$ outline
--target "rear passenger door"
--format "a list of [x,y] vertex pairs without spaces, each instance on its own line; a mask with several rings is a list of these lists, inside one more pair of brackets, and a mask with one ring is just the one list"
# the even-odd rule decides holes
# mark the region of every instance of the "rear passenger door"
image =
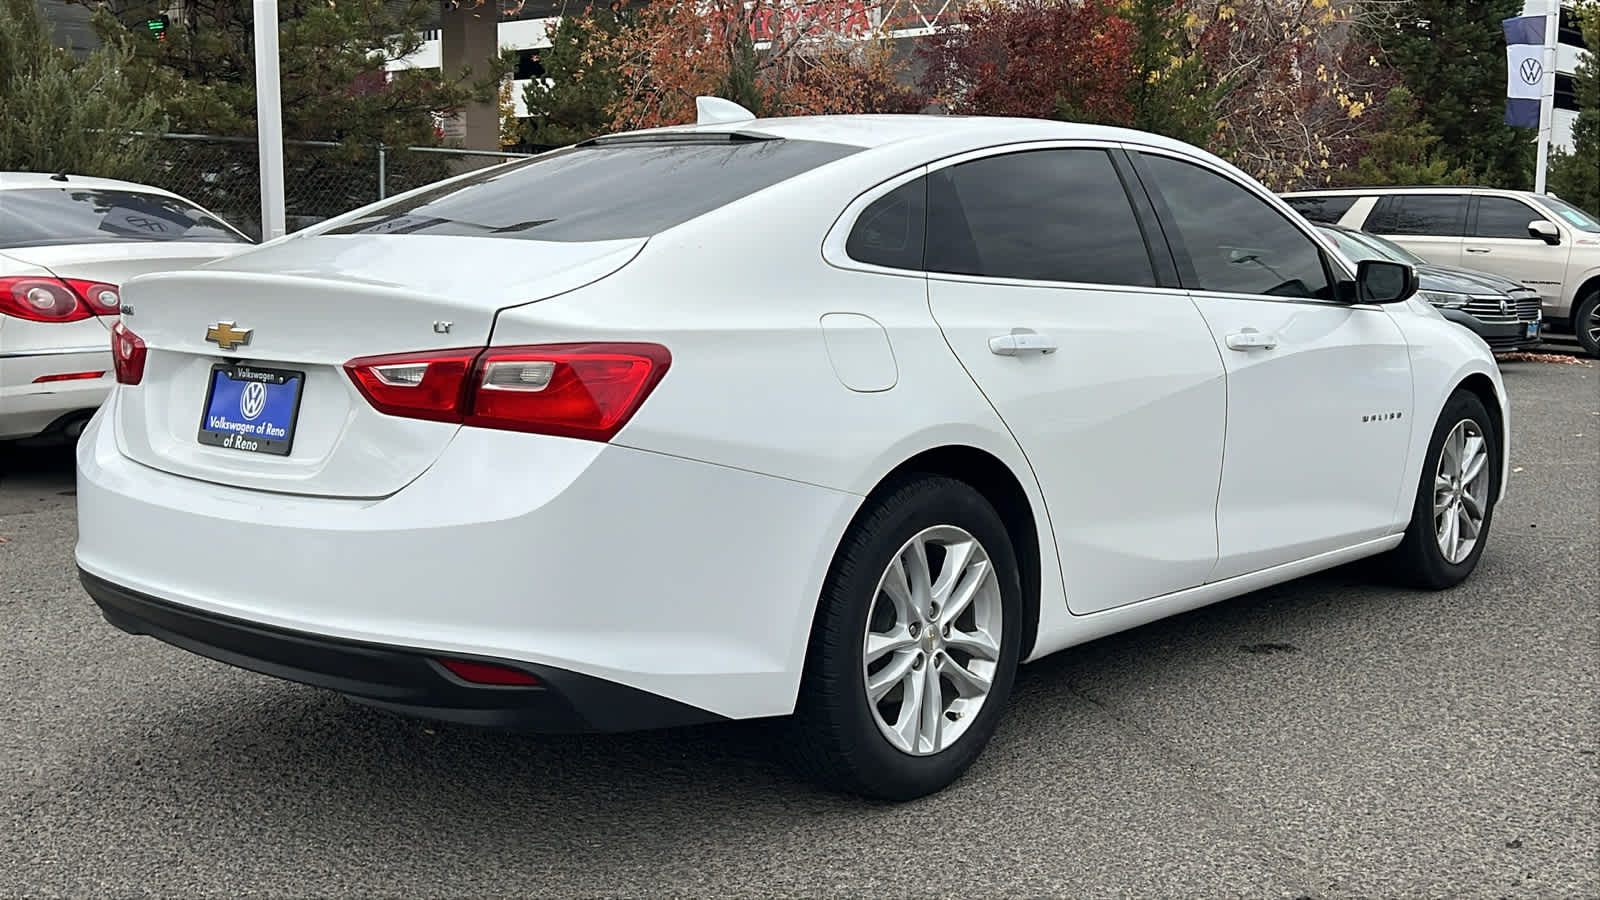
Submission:
[[955,354],[1015,436],[1044,492],[1071,610],[1081,615],[1200,585],[1216,563],[1216,503],[1227,400],[1221,360],[1203,318],[1176,281],[1175,266],[1158,233],[1144,230],[1124,182],[1132,175],[1104,147],[1068,143],[1025,150],[987,151],[946,161],[928,175],[926,267],[931,310]]
[[1388,238],[1433,264],[1455,266],[1463,265],[1462,256],[1468,209],[1468,195],[1464,193],[1429,192],[1413,194],[1390,194],[1380,198],[1361,229]]

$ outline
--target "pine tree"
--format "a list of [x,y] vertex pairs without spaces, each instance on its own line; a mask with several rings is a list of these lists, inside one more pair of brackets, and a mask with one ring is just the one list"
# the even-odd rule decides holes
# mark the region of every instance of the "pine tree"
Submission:
[[1441,156],[1438,148],[1439,138],[1428,121],[1418,115],[1414,97],[1405,86],[1397,86],[1389,92],[1379,112],[1379,129],[1368,136],[1366,152],[1360,158],[1356,169],[1343,180],[1355,185],[1466,184],[1472,181],[1473,173],[1461,166],[1452,167],[1449,161]]
[[544,76],[531,80],[523,94],[529,117],[526,138],[533,145],[562,146],[600,135],[611,128],[613,107],[621,93],[621,77],[617,70],[615,41],[622,29],[630,26],[633,17],[618,3],[607,9],[589,9],[564,16],[550,35],[551,45],[539,54]]
[[1450,168],[1465,167],[1473,173],[1475,180],[1487,186],[1524,189],[1533,185],[1533,134],[1504,124],[1506,79],[1505,46],[1502,20],[1522,14],[1523,0],[1405,0],[1395,6],[1392,19],[1379,23],[1368,32],[1418,101],[1420,111],[1440,137],[1438,152]]
[[1134,28],[1128,97],[1131,114],[1127,125],[1204,147],[1210,143],[1217,133],[1218,101],[1227,88],[1217,83],[1205,62],[1192,45],[1183,23],[1184,5],[1173,0],[1127,0],[1118,13],[1132,22]]
[[1600,216],[1600,0],[1592,0],[1577,10],[1584,40],[1590,50],[1574,72],[1575,87],[1579,109],[1573,128],[1573,148],[1571,153],[1558,153],[1552,158],[1547,181],[1549,189],[1563,199]]
[[123,44],[108,44],[89,53],[86,58],[75,63],[70,53],[55,46],[36,0],[0,0],[0,170],[66,173],[140,181],[148,172],[156,140],[150,135],[163,129],[158,102],[135,91],[122,72],[131,54]]

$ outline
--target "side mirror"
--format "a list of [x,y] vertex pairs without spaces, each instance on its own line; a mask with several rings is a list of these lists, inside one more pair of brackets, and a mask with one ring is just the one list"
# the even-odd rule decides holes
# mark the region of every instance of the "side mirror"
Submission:
[[1534,220],[1528,224],[1528,230],[1531,236],[1543,240],[1546,244],[1554,246],[1561,244],[1561,238],[1559,230],[1554,224],[1546,220]]
[[1384,260],[1369,259],[1361,261],[1358,265],[1356,280],[1356,301],[1364,303],[1390,304],[1402,302],[1415,295],[1419,286],[1418,277],[1414,267],[1409,264]]

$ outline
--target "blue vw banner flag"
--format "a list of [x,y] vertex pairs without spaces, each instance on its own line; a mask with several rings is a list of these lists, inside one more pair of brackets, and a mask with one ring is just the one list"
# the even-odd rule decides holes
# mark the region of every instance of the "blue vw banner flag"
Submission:
[[1545,16],[1522,16],[1503,20],[1503,26],[1507,44],[1508,74],[1507,100],[1505,122],[1510,125],[1521,127],[1539,127],[1541,90],[1544,78]]

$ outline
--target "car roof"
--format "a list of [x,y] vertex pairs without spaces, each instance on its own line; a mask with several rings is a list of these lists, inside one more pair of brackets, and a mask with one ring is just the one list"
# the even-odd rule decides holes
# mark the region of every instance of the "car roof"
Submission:
[[1013,117],[912,114],[878,114],[759,118],[739,121],[673,126],[612,134],[605,137],[706,133],[725,134],[729,132],[800,140],[814,140],[850,145],[868,149],[933,142],[957,142],[979,147],[1018,141],[1047,140],[1082,140],[1135,143],[1181,151],[1188,154],[1205,153],[1190,145],[1150,133],[1129,129],[1054,120]]
[[1480,191],[1532,195],[1534,192],[1477,185],[1381,185],[1383,186],[1316,189],[1280,192],[1280,196],[1287,197],[1312,196],[1376,195],[1388,193],[1411,192],[1440,192],[1455,193]]
[[172,192],[148,185],[119,180],[83,176],[67,173],[65,181],[59,180],[61,176],[45,173],[30,172],[0,171],[0,190],[50,188],[76,187],[93,189],[134,191],[176,197]]

